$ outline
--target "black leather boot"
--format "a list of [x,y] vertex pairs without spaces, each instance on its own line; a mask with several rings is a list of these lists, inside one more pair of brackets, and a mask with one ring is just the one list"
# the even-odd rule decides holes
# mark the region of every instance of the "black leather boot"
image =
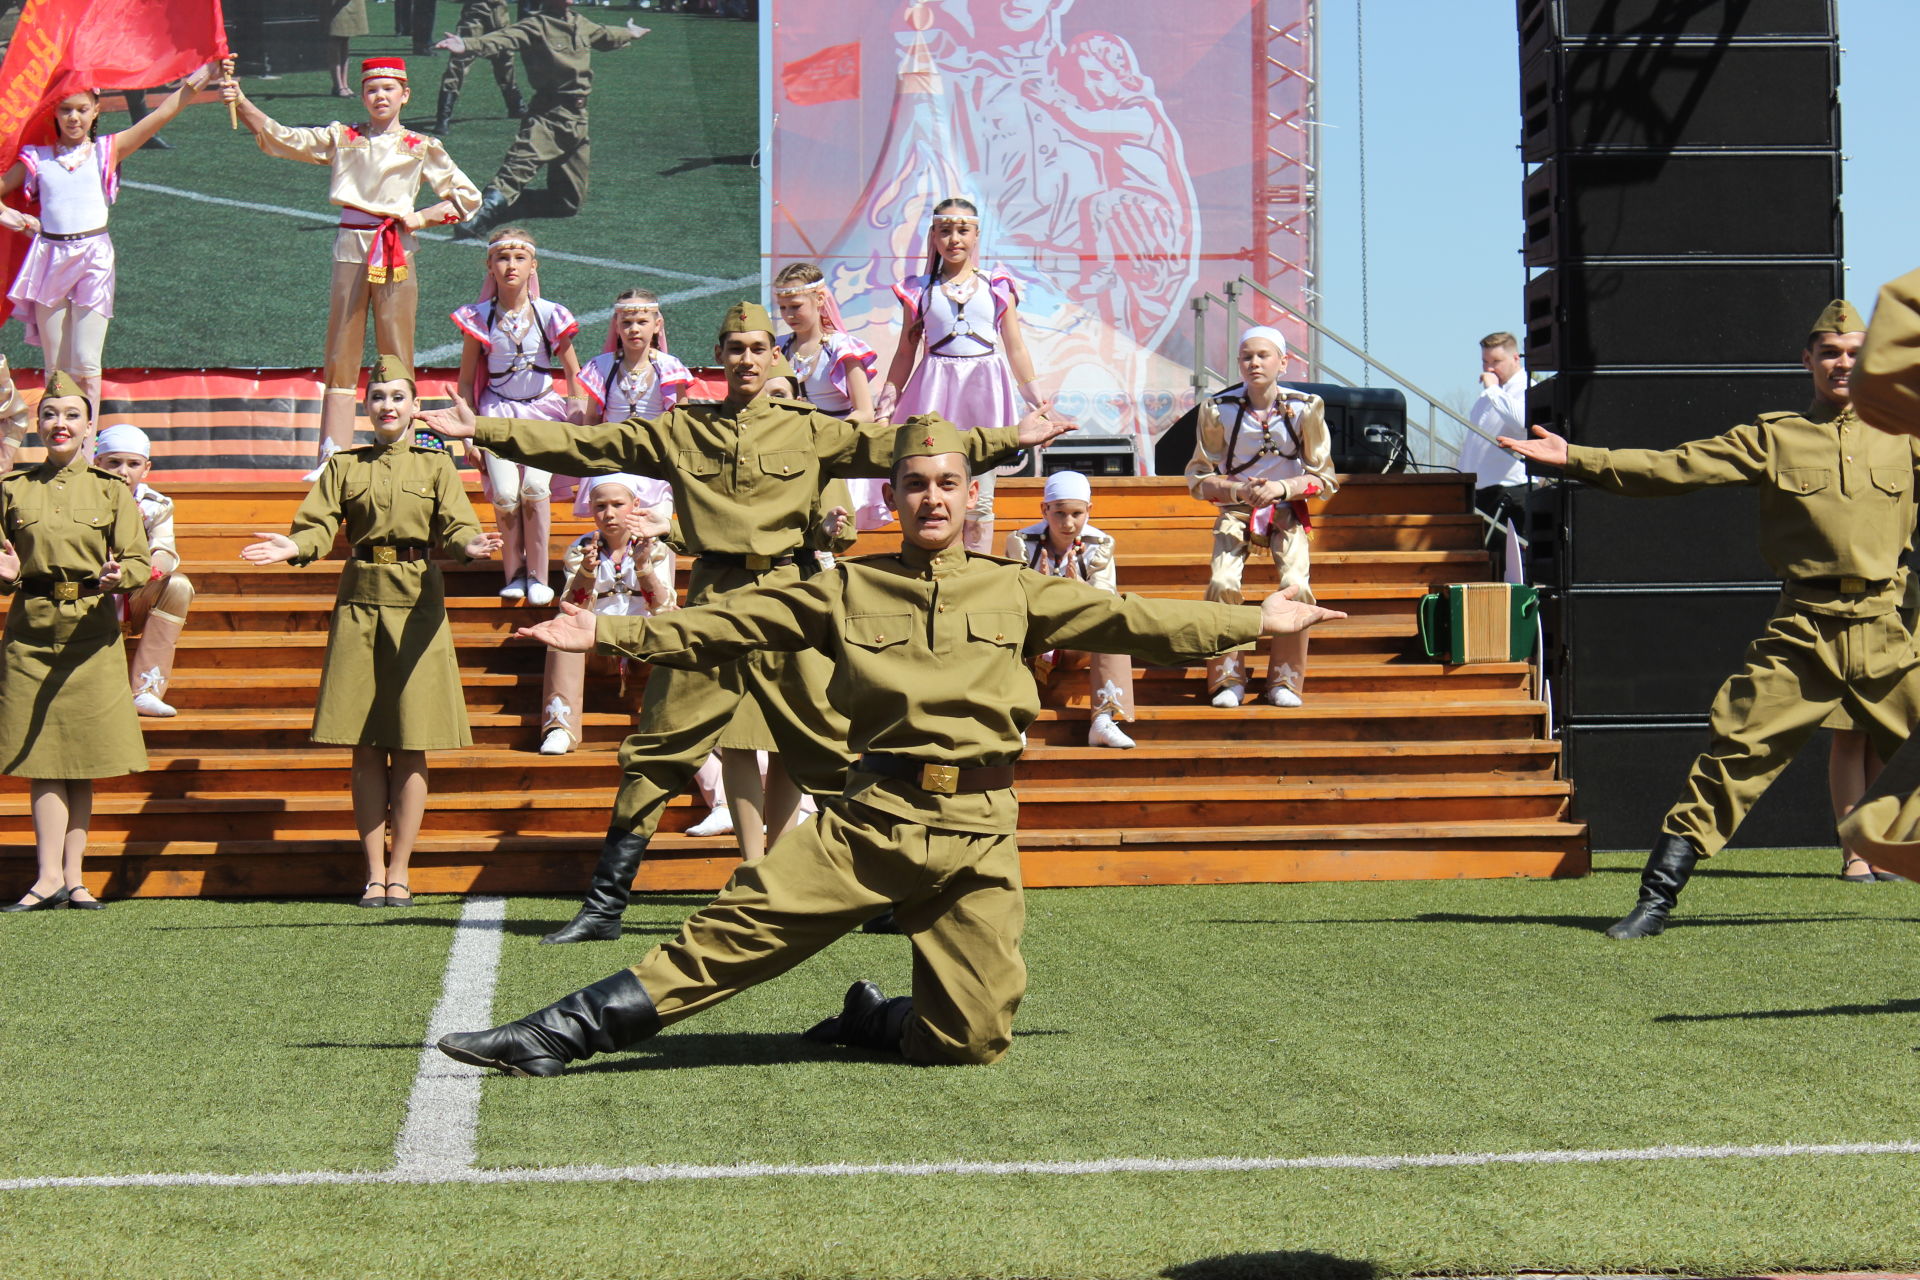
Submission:
[[861,928],[863,933],[878,934],[901,935],[904,931],[897,922],[893,908],[889,907],[886,911],[866,921]]
[[864,980],[853,983],[846,994],[841,1012],[818,1023],[803,1034],[803,1038],[814,1042],[829,1043],[881,1052],[899,1053],[901,1034],[912,1011],[912,1000],[908,997],[886,998],[875,983]]
[[560,1074],[566,1063],[626,1047],[659,1031],[660,1020],[648,994],[631,969],[624,969],[533,1014],[485,1031],[446,1034],[436,1047],[457,1061],[497,1069],[516,1076],[549,1077]]
[[442,89],[439,94],[433,132],[436,136],[444,139],[451,129],[451,116],[457,101],[457,93]]
[[621,935],[623,913],[630,900],[632,883],[646,851],[648,839],[634,832],[614,827],[607,834],[584,901],[576,915],[567,925],[541,938],[544,944],[618,940]]
[[1664,833],[1654,845],[1643,873],[1638,903],[1627,916],[1606,930],[1606,936],[1616,939],[1633,939],[1658,935],[1664,930],[1668,916],[1698,861],[1699,854],[1684,838]]
[[481,205],[467,220],[458,224],[452,234],[455,240],[470,240],[483,238],[495,226],[505,220],[509,199],[497,188],[490,186],[484,192]]
[[507,117],[516,120],[523,119],[526,113],[525,106],[519,87],[515,85],[503,87],[501,91]]

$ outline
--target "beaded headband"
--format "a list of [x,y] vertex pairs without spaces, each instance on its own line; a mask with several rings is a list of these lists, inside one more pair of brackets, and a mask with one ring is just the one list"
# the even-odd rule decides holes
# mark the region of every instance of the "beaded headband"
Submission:
[[615,313],[636,313],[657,312],[661,309],[658,303],[635,300],[616,302],[614,307]]
[[825,290],[827,283],[823,280],[776,288],[775,292],[776,296],[783,297],[798,296]]
[[489,243],[487,250],[490,255],[494,250],[509,248],[523,248],[531,252],[537,252],[537,246],[529,240],[508,237]]
[[931,215],[930,224],[937,226],[943,223],[948,223],[977,226],[981,223],[979,216],[975,214],[956,212],[944,212]]

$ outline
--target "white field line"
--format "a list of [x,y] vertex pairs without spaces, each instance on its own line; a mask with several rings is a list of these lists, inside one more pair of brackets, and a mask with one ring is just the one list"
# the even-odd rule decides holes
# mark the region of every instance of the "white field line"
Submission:
[[449,1032],[489,1027],[505,923],[505,899],[496,895],[468,898],[455,931],[445,971],[441,998],[429,1018],[423,1050],[408,1103],[407,1117],[395,1145],[396,1172],[405,1175],[444,1175],[471,1168],[476,1161],[476,1136],[483,1069],[453,1061],[434,1048],[439,1038]]
[[[332,209],[326,212],[224,197],[151,183],[126,180],[121,185],[126,188],[170,196],[195,202],[299,218],[305,221],[331,223],[338,217]],[[727,281],[715,276],[550,249],[541,249],[540,256],[555,260],[616,270],[625,273],[640,273],[702,285],[734,287],[744,283],[759,283],[758,274],[735,281]],[[450,233],[421,231],[415,234],[423,240],[446,242],[484,249],[482,241],[454,241]]]
[[706,1165],[567,1166],[535,1168],[394,1169],[383,1171],[320,1171],[250,1174],[141,1174],[0,1179],[0,1192],[70,1188],[234,1187],[408,1184],[633,1183],[797,1177],[1042,1176],[1348,1170],[1364,1172],[1505,1165],[1550,1165],[1920,1154],[1920,1140],[1875,1143],[1672,1146],[1623,1149],[1367,1156],[1167,1158],[1115,1158],[1080,1161],[954,1162],[791,1165],[762,1164]]

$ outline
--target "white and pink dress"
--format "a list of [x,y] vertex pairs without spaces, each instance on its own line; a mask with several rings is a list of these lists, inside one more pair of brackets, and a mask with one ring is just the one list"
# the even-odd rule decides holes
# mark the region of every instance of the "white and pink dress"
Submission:
[[[820,347],[806,359],[795,355],[796,339],[791,333],[779,339],[779,349],[793,367],[799,382],[798,395],[825,413],[845,419],[854,411],[854,402],[847,387],[850,369],[861,368],[873,386],[878,364],[877,354],[861,340],[838,329],[827,329]],[[881,528],[893,515],[881,496],[882,479],[851,478],[844,481],[852,501],[851,511],[857,531]]]
[[[491,299],[462,306],[450,316],[457,328],[481,345],[484,357],[477,411],[482,416],[563,421],[569,417],[566,400],[555,387],[554,375],[561,371],[557,352],[578,333],[578,321],[565,306],[540,298],[532,298],[521,312],[510,312]],[[483,452],[486,496],[498,511],[509,514],[518,510],[523,501],[547,501],[554,478],[548,473]]]
[[[657,349],[650,351],[648,361],[629,372],[622,368],[622,357],[619,351],[604,352],[582,367],[579,381],[584,394],[589,397],[600,422],[621,422],[636,417],[650,419],[659,416],[675,405],[694,381],[691,371],[677,357]],[[636,476],[636,499],[641,507],[655,507],[671,501],[671,487],[666,481]],[[586,485],[581,485],[573,502],[576,515],[591,515]]]
[[[1001,341],[1000,323],[1009,308],[1018,304],[1018,288],[1011,276],[999,268],[977,268],[958,288],[928,275],[913,276],[893,288],[906,310],[909,324],[920,323],[925,350],[902,390],[893,417],[898,421],[919,413],[936,413],[962,429],[1013,426],[1026,412]],[[993,471],[980,476],[979,502],[967,512],[970,520],[991,521],[993,510]]]
[[107,229],[109,207],[116,200],[119,187],[118,168],[108,163],[114,143],[110,134],[64,152],[54,146],[24,146],[18,157],[26,172],[24,189],[28,197],[39,202],[41,230],[33,239],[7,295],[21,315],[29,345],[44,345],[37,310],[68,307],[89,309],[108,319],[112,316],[115,291],[115,250]]

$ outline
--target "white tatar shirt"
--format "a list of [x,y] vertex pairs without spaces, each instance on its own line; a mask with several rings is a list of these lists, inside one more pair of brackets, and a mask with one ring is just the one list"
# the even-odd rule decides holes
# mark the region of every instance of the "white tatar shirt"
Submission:
[[[1526,439],[1525,403],[1528,380],[1523,366],[1508,381],[1496,388],[1483,388],[1468,414],[1469,421],[1487,436]],[[1521,458],[1476,435],[1466,434],[1461,444],[1458,459],[1459,471],[1475,476],[1475,489],[1498,485],[1524,485],[1527,481],[1525,465]]]

